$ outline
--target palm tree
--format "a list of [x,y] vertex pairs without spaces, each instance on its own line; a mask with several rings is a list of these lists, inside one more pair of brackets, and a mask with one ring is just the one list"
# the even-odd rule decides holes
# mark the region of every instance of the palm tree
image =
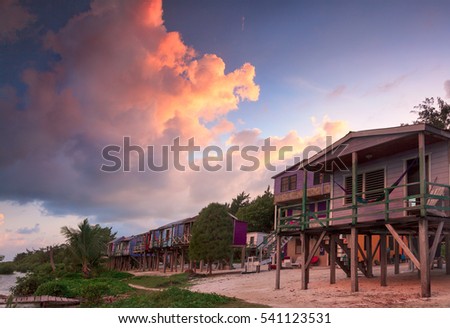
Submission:
[[100,259],[106,252],[107,243],[113,239],[115,234],[111,234],[111,228],[103,228],[98,225],[90,225],[87,218],[78,225],[77,229],[70,228],[66,226],[61,228],[61,232],[66,238],[68,245],[68,249],[75,264],[81,265],[82,272],[85,278],[91,277],[90,276],[91,269],[99,264]]

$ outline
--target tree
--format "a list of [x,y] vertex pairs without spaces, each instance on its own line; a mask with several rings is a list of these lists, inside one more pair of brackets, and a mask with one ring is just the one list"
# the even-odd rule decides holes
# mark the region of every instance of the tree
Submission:
[[420,104],[413,107],[417,109],[410,112],[418,114],[418,119],[412,123],[426,123],[438,128],[446,130],[450,128],[450,105],[443,101],[441,98],[437,97],[436,101],[432,96],[431,98],[427,98]]
[[250,204],[250,194],[246,194],[243,190],[242,192],[238,194],[234,199],[233,197],[231,204],[229,208],[229,212],[234,215],[236,215],[236,214],[240,208],[247,206]]
[[112,234],[111,229],[107,227],[103,228],[98,225],[90,225],[87,218],[78,225],[77,229],[70,228],[66,226],[61,228],[61,232],[66,238],[68,245],[68,250],[74,263],[81,266],[82,272],[85,278],[91,277],[90,276],[91,269],[98,266],[101,258],[106,252],[107,245],[114,237],[116,233]]
[[230,257],[232,249],[231,247],[233,238],[233,227],[232,220],[227,211],[227,206],[217,203],[211,203],[200,211],[199,216],[194,225],[189,250],[189,255],[192,260],[204,260],[208,265],[208,273],[212,274],[212,262],[226,259]]
[[270,185],[266,190],[263,195],[258,196],[253,200],[252,200],[248,206],[240,208],[236,215],[239,219],[248,222],[248,232],[265,232],[269,233],[273,230],[274,214],[274,198],[273,194],[270,190]]

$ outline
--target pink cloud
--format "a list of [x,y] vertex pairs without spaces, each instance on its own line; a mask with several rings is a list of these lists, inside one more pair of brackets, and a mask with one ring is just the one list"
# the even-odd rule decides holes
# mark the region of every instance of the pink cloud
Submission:
[[340,97],[346,90],[346,86],[344,85],[340,85],[338,86],[330,92],[327,96],[328,99],[334,99]]
[[20,5],[18,0],[2,0],[0,3],[0,42],[14,42],[18,37],[18,32],[19,32],[35,21],[35,17],[25,8]]

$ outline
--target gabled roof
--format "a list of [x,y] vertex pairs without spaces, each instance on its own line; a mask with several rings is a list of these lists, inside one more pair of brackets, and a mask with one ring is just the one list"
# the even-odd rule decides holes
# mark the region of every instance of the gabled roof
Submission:
[[[308,165],[313,165],[321,162],[321,159],[327,154],[345,145],[347,146],[343,151],[339,153],[339,156],[344,156],[356,151],[358,151],[400,139],[406,136],[423,132],[427,135],[432,135],[442,139],[450,139],[450,131],[439,129],[427,124],[422,123],[420,124],[416,124],[385,128],[356,131],[351,131],[342,138],[327,147],[312,157],[294,165],[272,177],[275,178],[286,172],[300,170]],[[327,158],[333,160],[333,156]]]

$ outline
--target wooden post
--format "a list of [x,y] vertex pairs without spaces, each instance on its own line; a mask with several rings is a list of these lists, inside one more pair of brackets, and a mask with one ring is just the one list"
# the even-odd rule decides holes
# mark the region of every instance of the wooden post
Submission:
[[309,245],[307,245],[308,241],[307,239],[308,239],[305,232],[301,232],[300,236],[301,240],[301,254],[302,252],[301,259],[301,288],[302,290],[306,290],[308,286],[308,269],[306,265],[307,259],[309,255],[308,253],[309,249]]
[[380,282],[381,286],[387,286],[387,251],[386,234],[381,234],[380,237],[380,267],[381,271],[380,278]]
[[181,258],[180,260],[181,272],[184,272],[185,264],[185,259],[184,248],[182,248],[181,251]]
[[399,246],[398,242],[394,239],[394,274],[399,274],[400,261],[399,256]]
[[450,275],[450,236],[448,233],[445,237],[445,255],[446,261],[445,259],[446,265],[446,274],[449,275]]
[[174,270],[174,264],[176,260],[176,252],[173,250],[170,254],[170,272],[173,272]]
[[[414,254],[413,240],[413,236],[410,234],[408,237],[408,245],[412,253]],[[409,267],[410,271],[414,271],[414,264],[411,258],[409,260]]]
[[357,230],[355,226],[352,226],[351,229],[350,244],[351,250],[350,248],[351,256],[350,261],[351,283],[351,291],[354,292],[358,292],[359,288],[358,283],[358,237]]
[[365,236],[366,248],[366,253],[367,261],[366,265],[367,269],[367,273],[369,277],[373,277],[373,266],[372,247],[372,236],[373,235],[369,234]]
[[280,282],[281,262],[281,237],[278,233],[276,236],[276,274],[275,289],[280,289]]
[[330,284],[335,284],[336,282],[336,257],[337,253],[336,244],[336,234],[331,234],[329,241],[330,245]]
[[352,155],[352,224],[356,226],[357,220],[357,191],[357,172],[358,160],[358,156],[356,152],[353,152]]
[[241,251],[241,268],[244,268],[245,264],[246,256],[246,246],[244,246]]
[[425,196],[427,187],[426,174],[425,149],[425,136],[423,132],[419,132],[418,139],[419,164],[419,170],[420,192],[420,215],[423,219],[426,215],[425,200]]
[[420,263],[420,267],[421,275],[420,273],[421,287],[421,297],[430,297],[431,295],[430,267],[429,262],[430,264],[430,259],[428,239],[428,219],[419,219],[419,243]]
[[163,273],[166,273],[167,255],[167,248],[164,252],[163,265]]
[[204,262],[203,260],[200,260],[200,265],[199,263],[200,267],[200,272],[203,272]]
[[306,168],[303,168],[303,177],[304,181],[303,186],[302,207],[302,221],[301,230],[303,230],[308,227],[309,227],[309,224],[306,224],[309,222],[309,218],[307,215],[308,210],[307,209],[307,197],[308,181],[308,177]]

